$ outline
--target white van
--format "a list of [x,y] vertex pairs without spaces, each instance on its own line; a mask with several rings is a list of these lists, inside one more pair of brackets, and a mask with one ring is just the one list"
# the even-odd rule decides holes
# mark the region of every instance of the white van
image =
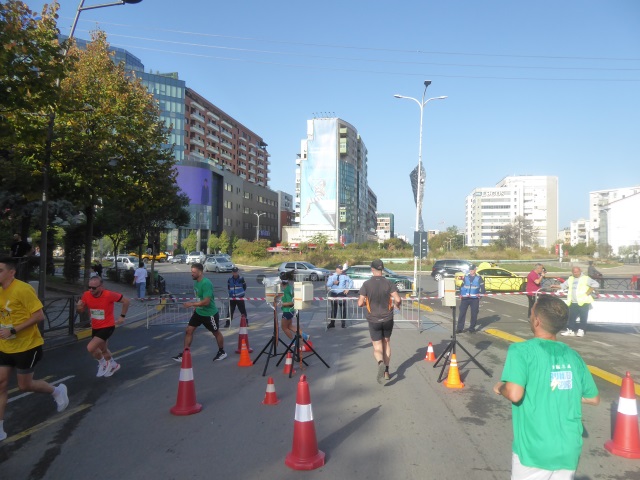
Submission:
[[132,256],[117,256],[117,268],[124,270],[135,270],[138,266],[140,261],[138,257]]

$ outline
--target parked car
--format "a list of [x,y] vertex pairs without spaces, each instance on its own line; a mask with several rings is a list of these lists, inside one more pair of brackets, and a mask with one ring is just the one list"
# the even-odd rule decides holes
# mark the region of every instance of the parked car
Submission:
[[203,252],[199,251],[193,251],[188,254],[187,258],[186,263],[190,264],[195,263],[204,263],[206,259],[206,255]]
[[[482,277],[485,283],[485,289],[488,291],[526,291],[526,277],[520,276],[503,268],[498,267],[486,262],[477,265],[476,273]],[[465,274],[459,273],[455,277],[455,282],[457,289],[461,286]]]
[[176,254],[178,255],[174,255],[169,261],[171,263],[186,263],[187,261],[187,255],[185,254]]
[[123,256],[117,256],[117,268],[125,270],[134,270],[138,267],[140,260],[135,256]]
[[[365,281],[372,277],[371,266],[369,265],[356,265],[348,268],[343,273],[350,277],[353,282],[353,289],[358,290]],[[398,274],[384,267],[383,275],[390,281],[396,285],[399,291],[413,291],[413,279],[410,277]]]
[[303,276],[303,279],[312,281],[325,280],[331,273],[328,269],[321,268],[307,262],[283,262],[278,268],[278,272],[292,271]]
[[217,273],[222,272],[230,272],[235,266],[232,262],[228,261],[225,256],[218,255],[214,255],[206,258],[204,265],[204,271],[206,272],[213,271]]
[[469,270],[469,266],[473,263],[465,260],[437,260],[432,268],[431,276],[438,281],[446,277],[453,277],[460,273],[466,274]]
[[167,254],[163,252],[161,252],[155,255],[145,253],[145,254],[142,255],[142,259],[152,261],[150,260],[154,259],[159,262],[163,262],[167,260]]

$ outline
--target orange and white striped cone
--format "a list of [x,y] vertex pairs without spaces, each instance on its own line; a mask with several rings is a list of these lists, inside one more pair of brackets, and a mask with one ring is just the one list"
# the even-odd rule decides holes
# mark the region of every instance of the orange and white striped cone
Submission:
[[253,362],[250,358],[245,341],[243,339],[241,347],[240,357],[239,361],[237,365],[240,367],[248,367],[253,366]]
[[638,423],[638,412],[634,389],[634,383],[629,372],[627,372],[622,382],[621,391],[618,406],[616,423],[615,425],[613,439],[606,442],[604,446],[610,452],[615,455],[627,458],[634,459],[640,458],[640,433]]
[[195,385],[190,350],[187,348],[183,350],[182,361],[179,379],[179,385],[176,405],[170,409],[171,413],[178,416],[195,414],[202,410],[202,405],[196,402]]
[[244,315],[241,315],[239,331],[238,340],[238,346],[235,352],[237,354],[241,353],[242,340],[244,340],[246,344],[248,352],[252,354],[253,350],[249,345],[248,330],[246,318]]
[[432,344],[432,342],[429,342],[427,352],[425,357],[425,361],[429,361],[431,362],[436,361],[436,359]]
[[268,380],[266,391],[264,399],[262,403],[265,405],[275,405],[279,403],[276,392],[274,382],[272,377],[269,377]]
[[464,387],[464,384],[461,382],[457,363],[456,354],[451,354],[451,362],[449,368],[448,374],[448,378],[444,381],[445,387],[455,389],[460,389]]
[[299,345],[299,349],[302,353],[303,352],[311,351],[310,348],[313,348],[313,342],[312,344],[311,340],[307,340],[306,343],[306,345],[304,341],[300,341]]
[[292,451],[288,453],[285,459],[285,464],[289,467],[295,470],[312,470],[323,466],[325,462],[325,453],[318,449],[317,441],[311,403],[309,387],[306,379],[306,375],[301,375],[298,385]]
[[296,373],[296,372],[293,366],[293,360],[291,352],[288,352],[286,357],[285,362],[283,373],[283,374],[288,375],[291,373],[292,375]]

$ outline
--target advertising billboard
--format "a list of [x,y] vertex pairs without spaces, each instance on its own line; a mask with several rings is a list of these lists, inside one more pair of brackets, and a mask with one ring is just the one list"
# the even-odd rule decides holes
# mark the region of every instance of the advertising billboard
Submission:
[[177,183],[181,191],[187,195],[190,200],[190,204],[187,208],[190,214],[190,219],[189,228],[211,230],[212,220],[212,172],[207,168],[178,165],[176,168],[178,172]]
[[307,142],[307,158],[301,161],[301,182],[300,186],[301,212],[300,225],[305,230],[336,231],[337,203],[337,122],[333,119],[314,119],[312,123],[314,129]]

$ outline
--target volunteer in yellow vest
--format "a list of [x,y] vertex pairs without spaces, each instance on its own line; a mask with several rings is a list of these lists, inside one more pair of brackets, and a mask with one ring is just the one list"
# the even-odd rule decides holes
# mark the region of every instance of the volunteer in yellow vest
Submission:
[[[581,337],[585,335],[587,321],[589,310],[594,297],[590,296],[594,289],[599,287],[598,283],[587,275],[583,275],[579,267],[574,266],[572,269],[572,276],[567,279],[562,285],[551,288],[558,288],[563,291],[567,291],[567,303],[569,307],[569,317],[566,331],[560,333],[564,336],[577,336]],[[580,328],[575,331],[578,317],[580,320]]]
[[18,388],[24,392],[34,392],[50,394],[57,405],[57,411],[62,412],[69,404],[66,385],[60,384],[55,387],[43,380],[33,380],[35,366],[42,357],[42,346],[44,342],[37,325],[44,320],[43,306],[31,285],[15,279],[17,259],[10,257],[0,258],[0,442],[8,437],[4,429],[4,414],[8,399],[8,384],[11,371],[15,369],[17,374]]

